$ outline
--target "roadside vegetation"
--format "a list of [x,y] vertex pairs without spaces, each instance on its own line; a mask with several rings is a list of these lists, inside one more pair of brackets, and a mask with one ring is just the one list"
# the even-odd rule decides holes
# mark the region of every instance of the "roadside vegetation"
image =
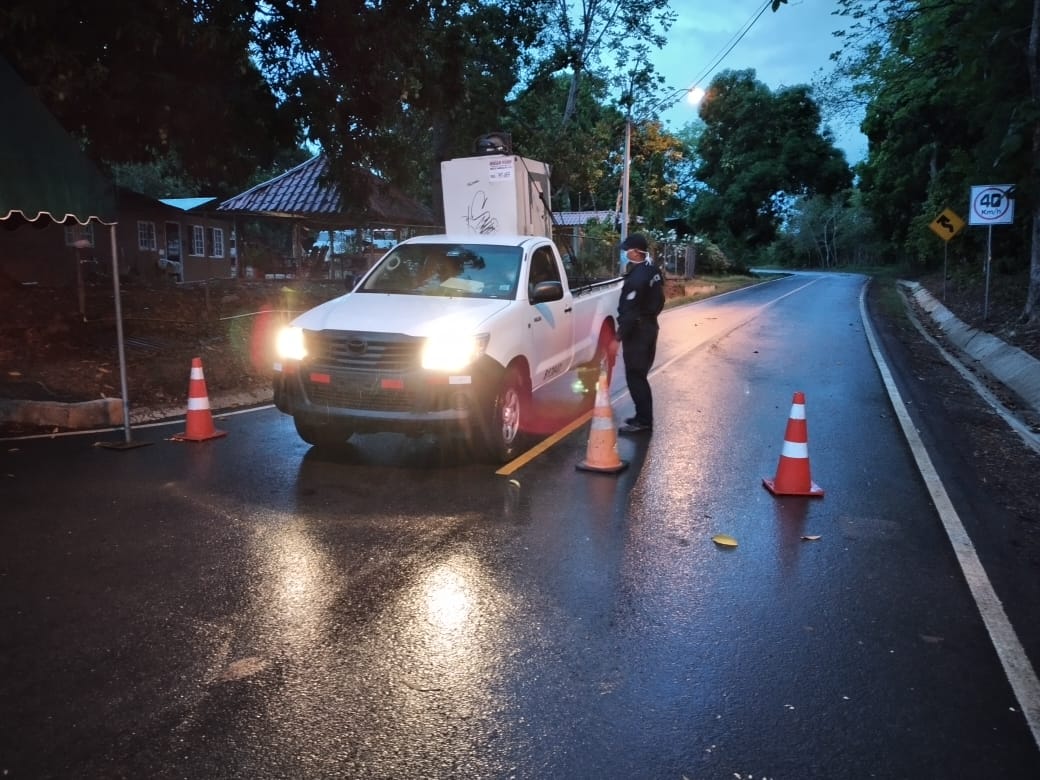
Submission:
[[[836,0],[833,70],[812,83],[769,89],[752,69],[725,69],[710,77],[696,120],[677,130],[664,126],[660,113],[684,96],[657,73],[646,55],[673,35],[679,4],[663,0],[612,0],[608,2],[480,0],[359,5],[346,14],[339,3],[165,0],[97,0],[71,16],[60,4],[10,0],[0,8],[0,50],[86,150],[121,184],[155,197],[232,196],[322,150],[347,201],[362,202],[371,170],[440,210],[439,161],[473,153],[474,138],[501,131],[513,153],[552,163],[551,202],[556,211],[619,210],[623,177],[629,181],[631,221],[663,247],[711,244],[725,262],[704,272],[734,274],[763,265],[832,269],[896,268],[925,277],[949,264],[978,278],[987,252],[987,231],[971,227],[939,237],[932,223],[947,209],[968,223],[970,189],[979,185],[999,185],[1015,205],[1014,222],[993,229],[993,272],[1025,279],[1018,293],[1019,318],[1034,325],[1040,320],[1040,231],[1033,228],[1040,206],[1040,4],[1023,0],[952,2]],[[834,141],[833,126],[856,116],[870,143],[866,158],[851,165]],[[606,236],[620,233],[613,218],[601,226]],[[771,11],[787,13],[785,0],[774,0]]]
[[672,279],[669,286],[670,292],[666,300],[665,308],[670,308],[716,296],[739,289],[761,283],[776,275],[768,273],[757,274],[711,275],[698,276],[690,279]]

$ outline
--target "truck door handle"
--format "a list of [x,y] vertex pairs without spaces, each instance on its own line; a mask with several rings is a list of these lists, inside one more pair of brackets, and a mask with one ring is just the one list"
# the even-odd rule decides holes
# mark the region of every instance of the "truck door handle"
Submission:
[[565,314],[566,313],[571,313],[572,311],[572,307],[568,307],[564,309]]
[[540,316],[536,316],[533,321],[535,322],[539,322],[542,321],[542,317]]

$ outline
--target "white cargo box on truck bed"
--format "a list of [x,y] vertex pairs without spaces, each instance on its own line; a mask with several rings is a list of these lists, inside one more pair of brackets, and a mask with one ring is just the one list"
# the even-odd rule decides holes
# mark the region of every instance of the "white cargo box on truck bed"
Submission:
[[552,237],[549,166],[545,163],[513,155],[488,155],[448,160],[441,163],[442,188],[444,199],[446,233],[466,235],[519,235]]

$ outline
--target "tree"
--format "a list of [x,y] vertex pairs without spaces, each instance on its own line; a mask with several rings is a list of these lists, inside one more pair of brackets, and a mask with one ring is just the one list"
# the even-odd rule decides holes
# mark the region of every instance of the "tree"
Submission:
[[184,197],[202,192],[203,188],[198,182],[187,177],[179,160],[172,153],[165,157],[156,156],[152,161],[141,163],[113,163],[110,167],[110,172],[116,184],[156,199]]
[[630,166],[630,213],[641,216],[648,226],[659,229],[663,227],[667,218],[672,216],[679,189],[677,178],[687,150],[681,139],[665,131],[659,120],[653,120],[633,125]]
[[831,268],[853,265],[865,265],[875,263],[879,254],[874,227],[857,191],[845,191],[832,196],[816,195],[806,198],[799,198],[793,205],[781,233],[781,241],[771,249],[775,260],[780,265],[803,265]]
[[[890,245],[890,257],[897,257],[915,244],[912,225],[925,203],[933,199],[942,179],[950,180],[951,164],[960,149],[975,149],[983,141],[980,124],[974,116],[977,96],[962,88],[947,89],[945,82],[961,68],[955,37],[944,33],[957,22],[945,13],[892,18],[887,24],[888,38],[869,41],[861,63],[852,72],[859,80],[869,78],[871,91],[863,127],[871,143],[871,153],[859,169],[864,201]],[[970,170],[975,164],[963,158]],[[971,175],[966,169],[957,178]],[[962,202],[963,195],[950,202]]]
[[1032,221],[1027,229],[1008,229],[1003,240],[1011,244],[1012,264],[1018,256],[1023,268],[1028,256],[1029,282],[1022,318],[1034,323],[1040,319],[1040,76],[1037,72],[1040,35],[1040,2],[1025,0],[987,0],[975,3],[866,2],[839,0],[840,13],[856,21],[845,49],[845,71],[868,98],[866,129],[870,143],[869,157],[860,170],[866,202],[895,249],[907,249],[920,258],[936,252],[920,243],[924,227],[944,205],[959,203],[966,213],[968,192],[973,184],[1007,182],[1016,184],[1017,213]]
[[145,164],[180,159],[184,174],[214,195],[233,194],[258,166],[267,164],[281,148],[295,146],[297,132],[289,117],[282,112],[271,89],[249,57],[250,29],[255,3],[250,0],[212,0],[204,4],[185,0],[95,0],[74,13],[56,0],[7,0],[0,8],[0,49],[66,129],[83,140],[87,150],[96,161]]
[[704,187],[697,178],[696,171],[699,165],[699,159],[696,151],[705,128],[703,121],[698,118],[681,127],[676,135],[683,151],[681,159],[675,161],[669,174],[675,186],[675,194],[671,210],[675,213],[685,213]]
[[1029,77],[1030,103],[1023,113],[1022,121],[1030,132],[1031,147],[1030,182],[1033,198],[1029,284],[1022,319],[1031,324],[1036,324],[1040,319],[1040,115],[1040,32],[1040,0],[1033,0],[1027,51],[1027,70]]
[[618,111],[609,105],[608,96],[609,85],[604,78],[591,74],[583,81],[575,115],[568,130],[564,132],[560,124],[561,111],[568,98],[571,82],[566,74],[557,74],[552,77],[529,85],[509,104],[503,129],[511,131],[515,151],[529,157],[549,162],[551,170],[553,208],[572,210],[612,208],[620,174],[620,161],[617,154],[617,142],[624,120]]
[[[570,0],[559,0],[549,6],[553,9],[539,43],[544,55],[533,80],[562,71],[569,75],[569,91],[560,119],[561,128],[567,128],[576,115],[583,80],[588,72],[598,70],[601,66],[645,60],[645,48],[651,47],[661,48],[666,41],[664,35],[678,16],[669,9],[669,0],[582,0],[580,13],[572,10]],[[608,52],[611,62],[602,62]]]
[[363,196],[369,180],[363,171],[375,171],[398,183],[415,196],[439,198],[439,161],[471,152],[476,136],[496,129],[504,114],[506,98],[515,87],[542,20],[540,4],[507,0],[496,2],[457,0],[410,2],[398,0],[376,4],[356,0],[340,3],[298,2],[294,0],[270,0],[257,24],[257,50],[266,71],[280,86],[312,140],[329,155],[336,177],[347,195]]
[[785,203],[791,198],[816,194],[832,195],[851,187],[851,171],[829,133],[821,128],[820,112],[805,86],[788,87],[775,93],[755,78],[754,70],[724,71],[713,80],[699,111],[705,126],[695,151],[699,157],[697,175],[708,190],[698,196],[690,218],[699,231],[716,234],[727,250],[759,250],[773,241],[784,216]]

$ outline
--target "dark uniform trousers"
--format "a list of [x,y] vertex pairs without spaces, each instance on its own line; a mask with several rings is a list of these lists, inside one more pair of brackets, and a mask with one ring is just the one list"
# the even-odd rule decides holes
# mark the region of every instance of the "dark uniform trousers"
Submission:
[[649,425],[653,425],[653,403],[648,374],[654,363],[659,326],[656,317],[642,316],[630,333],[625,336],[622,342],[626,381],[635,407],[635,416],[639,422]]

